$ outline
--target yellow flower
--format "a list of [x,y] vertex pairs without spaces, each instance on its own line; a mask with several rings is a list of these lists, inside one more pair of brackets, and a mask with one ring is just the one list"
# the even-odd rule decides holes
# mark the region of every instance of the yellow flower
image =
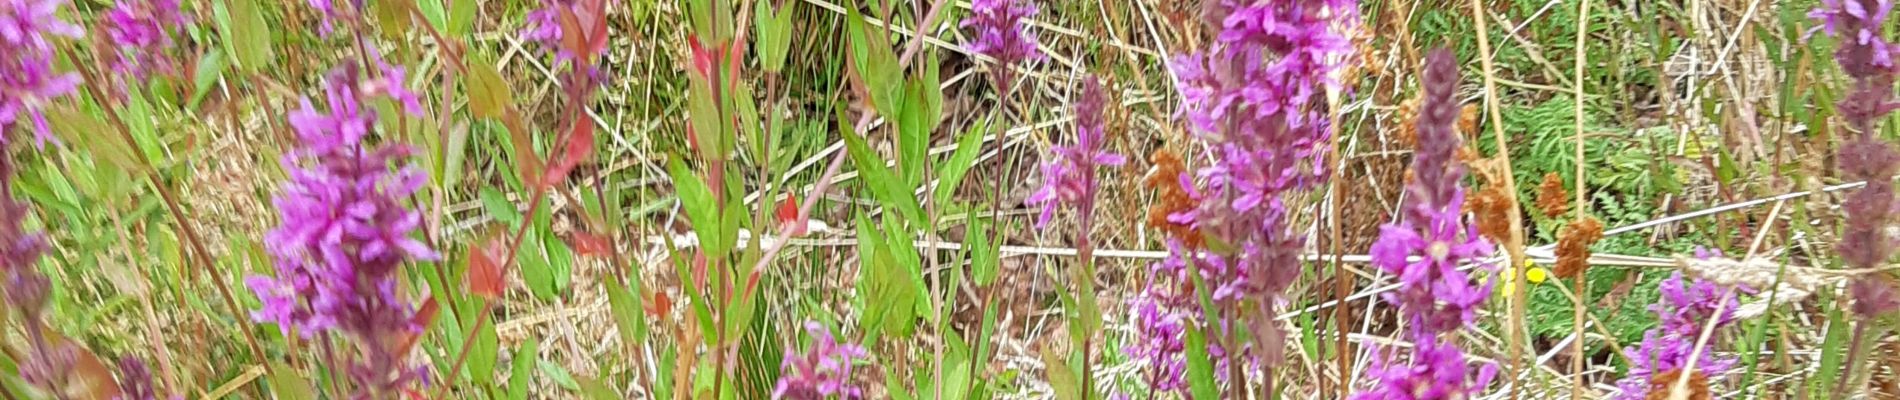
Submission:
[[[1549,275],[1549,271],[1545,268],[1538,266],[1530,259],[1526,259],[1524,265],[1521,269],[1525,275],[1526,281],[1533,285],[1542,283],[1546,281]],[[1502,281],[1498,295],[1506,297],[1511,296],[1515,290],[1515,281],[1516,275],[1520,269],[1514,268],[1503,272]]]

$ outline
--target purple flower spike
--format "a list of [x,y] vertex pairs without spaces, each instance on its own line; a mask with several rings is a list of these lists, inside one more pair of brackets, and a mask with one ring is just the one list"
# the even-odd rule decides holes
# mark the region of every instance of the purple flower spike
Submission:
[[166,56],[166,52],[173,48],[172,32],[186,22],[180,11],[178,0],[121,0],[104,16],[103,29],[110,48],[117,48],[108,64],[113,73],[135,77],[139,82],[148,79],[153,72],[168,74],[177,72],[176,61]]
[[[1887,232],[1900,208],[1900,201],[1896,201],[1893,179],[1900,170],[1900,155],[1891,144],[1875,135],[1879,123],[1900,105],[1894,98],[1892,88],[1897,70],[1892,56],[1900,46],[1888,41],[1882,34],[1893,5],[1890,0],[1823,0],[1821,5],[1810,13],[1810,17],[1822,21],[1820,29],[1840,40],[1834,56],[1844,72],[1855,79],[1854,88],[1838,105],[1839,113],[1846,123],[1837,159],[1841,174],[1846,180],[1866,182],[1866,186],[1850,194],[1841,206],[1847,217],[1836,249],[1849,268],[1872,269],[1884,265],[1896,252],[1896,238]],[[1848,292],[1856,300],[1851,311],[1866,319],[1900,310],[1900,300],[1896,300],[1895,276],[1858,278]]]
[[59,19],[57,11],[67,3],[63,0],[0,0],[0,146],[11,143],[12,137],[6,134],[22,124],[30,124],[34,131],[36,144],[42,148],[46,142],[56,142],[42,108],[53,100],[73,92],[81,81],[78,74],[54,72],[54,48],[48,36],[75,38],[83,37],[83,31],[77,26]]
[[838,343],[827,329],[816,322],[806,322],[805,327],[813,342],[803,354],[788,350],[782,364],[782,374],[773,391],[772,400],[824,400],[832,398],[851,400],[864,398],[863,390],[852,381],[854,363],[867,357],[868,353],[863,347],[849,343]]
[[[1612,400],[1642,400],[1651,392],[1650,381],[1654,375],[1679,369],[1687,365],[1704,324],[1712,318],[1718,318],[1717,328],[1728,325],[1734,321],[1738,302],[1731,298],[1718,313],[1716,307],[1725,291],[1714,283],[1701,280],[1690,283],[1678,271],[1659,285],[1660,297],[1649,309],[1659,317],[1660,325],[1645,333],[1644,339],[1634,347],[1625,348],[1624,353],[1632,362],[1628,375],[1617,381],[1619,392]],[[1736,358],[1716,356],[1706,347],[1696,363],[1696,371],[1713,382],[1732,369],[1737,362]]]
[[374,93],[393,94],[384,82],[365,82],[355,63],[345,63],[325,80],[327,111],[318,111],[308,99],[289,118],[300,144],[282,160],[290,175],[274,202],[283,223],[266,234],[265,243],[276,264],[276,277],[247,277],[247,285],[262,299],[263,307],[252,314],[259,321],[278,323],[285,333],[295,330],[307,336],[337,331],[363,349],[347,368],[360,394],[390,394],[418,377],[399,345],[404,337],[420,331],[413,304],[398,293],[397,268],[405,262],[435,260],[438,254],[413,237],[422,217],[405,202],[427,179],[418,169],[408,165],[409,149],[399,145],[380,145],[365,139],[376,124],[377,114],[363,103]]
[[[1181,352],[1173,350],[1180,334],[1173,324],[1194,324],[1207,333],[1209,353],[1223,382],[1230,378],[1228,365],[1239,365],[1249,373],[1259,373],[1282,362],[1286,335],[1274,318],[1287,288],[1299,277],[1306,236],[1297,230],[1306,197],[1330,178],[1328,154],[1332,123],[1324,107],[1325,93],[1338,85],[1331,77],[1352,49],[1342,33],[1356,23],[1356,2],[1345,0],[1207,0],[1203,16],[1209,31],[1218,33],[1208,48],[1172,57],[1169,67],[1182,101],[1177,115],[1208,153],[1193,158],[1210,160],[1196,171],[1178,173],[1179,190],[1192,200],[1184,209],[1169,210],[1165,221],[1185,227],[1196,236],[1169,238],[1170,256],[1154,266],[1155,280],[1138,301],[1155,325],[1137,332],[1140,343],[1132,347],[1147,360],[1149,386],[1185,394],[1177,376]],[[1207,316],[1198,302],[1196,280],[1203,282],[1216,310]]]
[[1450,52],[1441,48],[1427,55],[1422,85],[1424,93],[1417,125],[1417,147],[1411,166],[1413,180],[1407,185],[1408,201],[1401,222],[1386,225],[1371,250],[1374,265],[1399,279],[1399,288],[1383,297],[1398,307],[1408,324],[1414,347],[1408,360],[1400,361],[1395,353],[1376,356],[1372,377],[1377,382],[1370,390],[1356,394],[1353,399],[1463,399],[1481,392],[1495,374],[1495,365],[1486,364],[1473,373],[1462,350],[1447,339],[1475,319],[1476,310],[1490,295],[1492,283],[1476,284],[1459,266],[1490,255],[1494,248],[1460,217],[1465,194],[1460,183],[1465,170],[1452,159],[1460,140],[1453,128],[1460,110],[1455,95],[1459,77]]
[[[1027,199],[1028,204],[1039,204],[1044,208],[1036,224],[1039,229],[1045,227],[1059,205],[1074,207],[1085,221],[1092,219],[1093,207],[1099,184],[1095,173],[1096,167],[1115,167],[1125,163],[1125,157],[1101,148],[1105,139],[1103,115],[1105,98],[1104,90],[1099,81],[1090,76],[1086,81],[1071,108],[1077,133],[1076,142],[1070,145],[1059,145],[1051,148],[1056,157],[1040,166],[1045,185]],[[1084,230],[1090,224],[1084,222]]]
[[995,59],[998,64],[991,69],[993,82],[1000,88],[1006,88],[1012,77],[1011,68],[1025,61],[1040,60],[1046,56],[1037,47],[1035,34],[1028,31],[1023,19],[1036,15],[1039,9],[1029,0],[973,0],[972,5],[972,16],[962,21],[960,26],[974,29],[972,41],[964,44],[968,50]]

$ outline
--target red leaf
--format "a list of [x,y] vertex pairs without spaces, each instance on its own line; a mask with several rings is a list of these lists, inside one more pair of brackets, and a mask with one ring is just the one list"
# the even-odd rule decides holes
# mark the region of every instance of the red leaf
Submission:
[[664,291],[654,291],[644,305],[645,312],[654,318],[664,318],[669,315],[673,304],[669,296]]
[[585,14],[581,15],[582,25],[588,27],[587,48],[590,60],[594,57],[605,53],[607,42],[606,0],[590,0],[582,2],[581,6],[585,8]]
[[469,251],[469,264],[467,274],[468,287],[471,292],[485,298],[492,299],[502,296],[505,284],[505,279],[502,274],[500,258],[505,255],[497,253],[503,251],[502,244],[497,240],[491,239],[486,241],[486,245],[471,247]]
[[717,56],[713,51],[709,51],[706,45],[699,41],[699,37],[689,35],[688,40],[689,47],[692,58],[692,70],[700,79],[710,79],[714,72],[714,66]]
[[595,127],[591,122],[583,118],[573,124],[572,131],[567,135],[566,142],[563,152],[550,166],[544,179],[544,184],[549,185],[557,184],[564,180],[571,171],[589,157],[593,150],[595,139]]
[[577,231],[572,234],[570,240],[570,244],[579,255],[589,257],[597,257],[602,255],[609,254],[613,251],[613,245],[609,239],[592,233]]
[[584,63],[590,62],[591,54],[586,52],[588,45],[586,36],[587,32],[580,28],[584,25],[580,18],[572,8],[562,7],[559,14],[562,36],[562,49],[579,58],[576,62]]
[[790,224],[788,236],[796,237],[805,235],[808,230],[808,222],[806,218],[800,214],[800,208],[796,196],[788,194],[776,210],[776,216],[777,220],[781,225]]
[[[412,324],[423,327],[425,331],[432,325],[438,314],[439,309],[438,304],[435,298],[432,297],[427,299],[412,317]],[[404,332],[395,348],[398,350],[396,354],[408,354],[419,341],[422,332]]]

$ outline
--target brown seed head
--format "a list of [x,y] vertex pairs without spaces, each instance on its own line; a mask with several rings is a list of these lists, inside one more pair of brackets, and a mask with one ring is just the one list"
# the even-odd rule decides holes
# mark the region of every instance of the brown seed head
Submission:
[[1583,217],[1572,221],[1560,232],[1559,242],[1555,251],[1557,260],[1554,272],[1558,278],[1570,278],[1580,276],[1588,267],[1588,259],[1590,255],[1589,246],[1603,237],[1603,226],[1601,222],[1591,217]]
[[1150,226],[1161,230],[1179,239],[1190,248],[1198,248],[1202,239],[1199,232],[1186,225],[1168,221],[1168,215],[1196,208],[1197,204],[1194,200],[1180,184],[1179,177],[1187,170],[1180,156],[1166,149],[1158,149],[1150,155],[1151,168],[1142,180],[1143,186],[1156,191],[1157,195],[1156,202],[1149,208],[1146,222]]
[[1568,211],[1569,203],[1569,195],[1565,189],[1561,177],[1555,172],[1548,172],[1540,185],[1535,203],[1544,216],[1554,218],[1564,214]]
[[1686,393],[1677,394],[1673,393],[1676,382],[1681,378],[1682,369],[1675,369],[1653,375],[1649,382],[1649,391],[1644,400],[1712,400],[1707,378],[1699,372],[1690,372],[1690,376],[1683,389]]

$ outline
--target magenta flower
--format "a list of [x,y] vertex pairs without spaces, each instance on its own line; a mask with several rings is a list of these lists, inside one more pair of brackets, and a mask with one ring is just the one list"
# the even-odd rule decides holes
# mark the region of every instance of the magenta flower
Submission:
[[77,74],[55,72],[53,47],[47,36],[82,37],[84,32],[77,26],[59,19],[57,13],[64,4],[64,0],[0,0],[0,140],[11,140],[5,133],[24,123],[30,123],[34,131],[36,144],[43,147],[46,142],[58,142],[53,136],[42,110],[47,103],[73,92],[81,81]]
[[[1682,368],[1687,365],[1703,326],[1712,318],[1720,318],[1716,323],[1718,328],[1733,323],[1738,303],[1731,298],[1718,314],[1716,306],[1721,300],[1724,290],[1711,282],[1700,280],[1688,283],[1679,271],[1659,284],[1660,297],[1649,308],[1660,320],[1659,326],[1646,332],[1643,340],[1635,346],[1624,349],[1624,354],[1632,360],[1628,375],[1617,381],[1619,392],[1613,400],[1642,400],[1652,391],[1648,383],[1654,375]],[[1737,362],[1736,358],[1716,356],[1706,347],[1694,368],[1703,376],[1713,381],[1730,371]]]
[[1369,390],[1355,394],[1353,399],[1466,399],[1483,389],[1496,374],[1496,365],[1486,364],[1473,371],[1460,348],[1448,340],[1474,319],[1477,308],[1489,297],[1494,281],[1477,284],[1459,266],[1493,254],[1493,247],[1477,233],[1475,226],[1466,226],[1461,215],[1465,192],[1460,184],[1465,169],[1452,160],[1461,140],[1453,129],[1460,109],[1455,96],[1459,78],[1455,62],[1448,50],[1440,49],[1428,54],[1422,79],[1423,99],[1417,126],[1417,148],[1412,161],[1413,180],[1406,186],[1408,195],[1401,222],[1385,225],[1371,250],[1374,265],[1399,279],[1399,288],[1384,295],[1386,301],[1398,306],[1409,327],[1408,332],[1414,345],[1408,361],[1393,354],[1378,354],[1370,376],[1376,382]]
[[1115,167],[1125,163],[1124,156],[1101,149],[1105,140],[1103,113],[1105,98],[1100,82],[1091,77],[1086,80],[1075,102],[1071,106],[1077,134],[1075,144],[1054,146],[1051,150],[1057,156],[1041,165],[1044,186],[1027,198],[1028,204],[1041,204],[1043,210],[1036,223],[1038,228],[1045,227],[1059,205],[1072,206],[1083,215],[1085,230],[1091,218],[1098,185],[1095,167]]
[[967,50],[995,59],[998,64],[990,69],[993,82],[1002,92],[1006,92],[1009,82],[1014,77],[1011,68],[1025,61],[1039,60],[1045,57],[1037,47],[1035,33],[1029,32],[1023,20],[1038,13],[1037,7],[1029,0],[973,0],[972,5],[972,15],[959,23],[962,27],[973,28],[973,40],[964,44]]
[[290,176],[274,202],[283,223],[266,234],[265,244],[276,264],[276,277],[252,276],[246,281],[264,303],[253,315],[259,321],[278,323],[287,335],[293,328],[306,336],[339,331],[362,349],[347,370],[362,394],[390,394],[419,375],[420,370],[406,366],[408,356],[395,347],[401,337],[421,331],[412,303],[398,293],[397,269],[405,262],[435,260],[438,254],[413,237],[422,217],[404,201],[427,180],[422,172],[407,163],[411,150],[401,145],[382,145],[366,140],[378,116],[363,104],[370,96],[389,93],[381,84],[364,81],[354,62],[332,71],[325,83],[327,112],[317,110],[308,99],[288,118],[300,142],[282,161]]
[[120,0],[105,14],[102,27],[111,50],[111,58],[108,62],[110,70],[117,74],[132,76],[143,82],[153,73],[174,73],[177,69],[176,62],[165,55],[173,46],[172,32],[186,22],[180,11],[178,0]]
[[[366,6],[365,0],[308,0],[308,4],[319,11],[323,17],[320,21],[319,35],[326,37],[333,32],[338,21],[354,21],[361,15]],[[338,1],[344,3],[339,5]]]
[[868,356],[868,352],[863,347],[849,343],[838,343],[827,329],[816,322],[806,322],[805,327],[812,340],[807,350],[802,353],[787,350],[782,365],[781,375],[773,391],[772,400],[823,400],[834,397],[841,399],[860,399],[864,397],[863,390],[852,382],[853,363]]

